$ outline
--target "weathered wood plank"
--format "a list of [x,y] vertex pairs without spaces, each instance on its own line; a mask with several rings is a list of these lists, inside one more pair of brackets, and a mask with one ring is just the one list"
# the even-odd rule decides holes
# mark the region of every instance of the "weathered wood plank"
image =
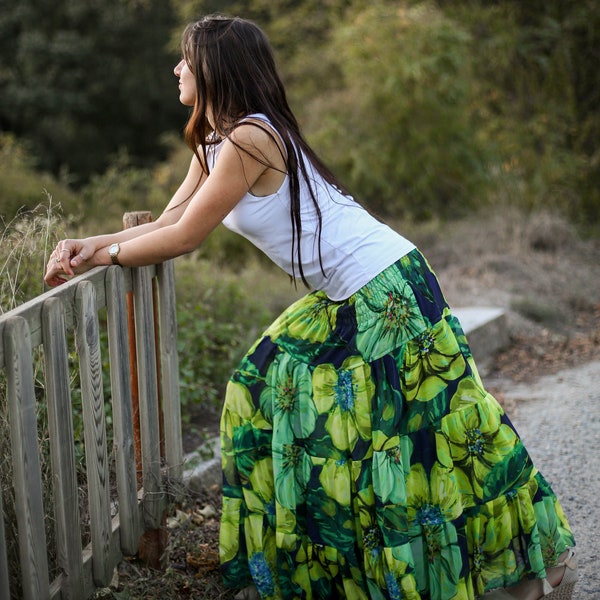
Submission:
[[109,353],[113,411],[114,443],[116,458],[116,470],[121,528],[120,534],[121,548],[124,555],[132,555],[136,554],[140,537],[142,533],[142,525],[139,519],[135,449],[133,428],[132,399],[128,354],[128,336],[125,282],[122,268],[115,266],[109,268],[106,281]]
[[49,588],[45,530],[38,442],[31,341],[27,322],[21,317],[17,316],[9,318],[5,323],[3,337],[4,352],[7,359],[6,371],[15,495],[15,505],[19,538],[19,551],[21,564],[23,595],[24,600],[39,600],[47,597]]
[[2,495],[0,492],[0,598],[10,598],[9,578],[8,561],[5,539],[4,512],[2,499]]
[[157,265],[157,271],[159,287],[160,317],[160,339],[161,385],[163,405],[165,456],[169,477],[178,480],[182,479],[183,467],[183,456],[181,418],[179,387],[179,372],[177,342],[177,324],[175,298],[175,285],[173,260]]
[[145,267],[135,269],[133,281],[138,373],[138,382],[140,409],[140,419],[144,500],[144,521],[147,528],[157,529],[161,526],[164,501],[164,496],[160,465],[160,444],[157,373],[154,328],[154,313],[152,297],[152,272]]
[[[63,301],[65,308],[65,316],[68,327],[72,327],[73,323],[73,311],[76,289],[79,282],[84,277],[95,285],[100,285],[104,279],[106,267],[97,267],[84,275],[74,278],[70,281],[39,296],[15,308],[5,315],[0,316],[0,335],[5,320],[9,316],[21,316],[26,320],[29,326],[31,343],[32,347],[36,347],[42,343],[42,307],[45,300],[51,297],[58,297]],[[0,368],[4,363],[4,358],[2,349],[0,349]]]
[[111,529],[109,481],[102,373],[99,333],[98,310],[95,287],[90,281],[84,280],[79,283],[76,294],[76,342],[79,360],[84,428],[84,436],[92,544],[94,582],[100,586],[108,586],[112,577],[112,567],[109,562]]
[[83,594],[83,571],[77,482],[74,447],[74,437],[72,416],[66,332],[63,304],[58,298],[52,297],[45,300],[42,314],[46,383],[45,387],[48,412],[49,434],[53,479],[57,542],[58,563],[65,575],[63,585],[63,597],[67,599],[80,599]]

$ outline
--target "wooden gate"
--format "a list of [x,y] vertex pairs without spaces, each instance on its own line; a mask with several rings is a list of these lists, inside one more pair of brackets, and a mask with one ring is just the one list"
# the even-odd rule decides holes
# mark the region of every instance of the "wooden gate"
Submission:
[[[183,464],[178,375],[173,263],[169,261],[156,266],[138,268],[98,267],[0,316],[0,399],[8,403],[11,457],[0,469],[12,469],[12,490],[16,520],[21,593],[25,600],[85,598],[111,582],[114,568],[123,556],[136,555],[140,538],[146,530],[160,530],[166,504],[167,482],[181,480]],[[77,369],[83,427],[85,469],[77,468],[74,436],[72,396]],[[0,518],[0,599],[14,597],[14,576],[10,578],[6,536],[8,524]],[[46,403],[51,492],[45,492],[41,466],[44,458],[39,441],[39,403]],[[141,442],[136,453],[135,416],[134,401],[139,399],[139,426]],[[84,511],[91,541],[83,547],[81,528]],[[42,384],[34,371],[36,360],[41,364]],[[49,513],[54,522],[47,536]],[[137,360],[129,366],[133,349]],[[133,328],[128,303],[133,306]],[[82,488],[88,500],[82,504]]]

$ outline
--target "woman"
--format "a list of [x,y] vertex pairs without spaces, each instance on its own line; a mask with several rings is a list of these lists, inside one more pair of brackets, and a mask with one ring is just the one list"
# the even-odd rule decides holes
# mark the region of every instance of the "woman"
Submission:
[[374,218],[348,195],[303,139],[289,107],[268,40],[259,28],[243,19],[209,16],[187,27],[182,38],[183,59],[175,68],[182,104],[194,107],[184,134],[194,153],[187,176],[158,221],[109,235],[60,241],[47,267],[46,283],[57,286],[78,271],[113,263],[129,266],[153,264],[194,250],[220,222],[251,240],[292,277],[300,279],[314,290],[283,313],[250,349],[228,384],[221,424],[224,481],[220,549],[224,579],[229,586],[244,588],[239,597],[286,598],[428,598],[433,599],[514,598],[570,598],[576,577],[572,533],[551,488],[534,466],[501,406],[484,390],[461,327],[448,308],[433,272],[414,245]]

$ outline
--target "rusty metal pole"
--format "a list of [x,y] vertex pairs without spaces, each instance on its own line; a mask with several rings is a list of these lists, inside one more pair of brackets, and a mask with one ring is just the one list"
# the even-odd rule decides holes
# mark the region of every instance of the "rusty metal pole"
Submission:
[[[130,374],[132,397],[132,408],[134,441],[136,461],[136,471],[138,486],[138,490],[142,484],[142,462],[140,421],[139,412],[139,395],[136,342],[133,292],[129,291],[126,298],[127,306],[129,341],[129,352]],[[144,223],[152,222],[152,214],[148,211],[141,211],[139,212],[128,212],[123,215],[123,229],[128,229]]]
[[[127,297],[128,326],[129,334],[129,355],[131,379],[133,424],[138,490],[142,484],[142,464],[138,377],[135,329],[134,301],[132,292],[128,292]],[[151,567],[157,569],[163,569],[163,559],[168,540],[165,510],[163,514],[162,527],[145,531],[140,539],[138,550],[139,557]],[[159,345],[158,293],[156,280],[154,278],[152,285],[156,353],[158,382],[160,382],[160,357],[158,353]],[[152,214],[148,211],[138,211],[123,214],[123,228],[126,229],[152,221]],[[161,390],[158,384],[158,400],[160,436],[160,455],[164,458],[164,440]]]

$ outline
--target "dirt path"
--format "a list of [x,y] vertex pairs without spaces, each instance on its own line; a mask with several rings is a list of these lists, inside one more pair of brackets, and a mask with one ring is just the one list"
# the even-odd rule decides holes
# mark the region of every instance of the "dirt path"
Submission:
[[509,415],[520,434],[537,467],[551,484],[561,502],[576,537],[580,570],[580,578],[575,591],[574,600],[600,600],[600,359],[585,364],[540,377],[529,383],[498,383],[494,384],[510,401],[514,401],[514,414]]

